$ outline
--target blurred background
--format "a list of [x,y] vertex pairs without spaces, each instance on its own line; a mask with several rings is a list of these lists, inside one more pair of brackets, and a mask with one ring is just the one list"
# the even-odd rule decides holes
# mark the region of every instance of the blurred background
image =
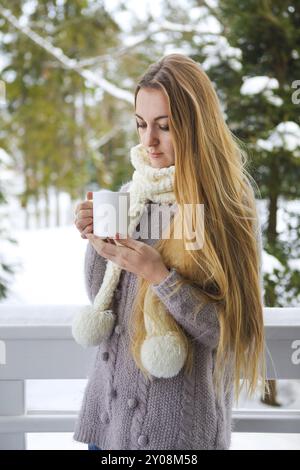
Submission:
[[[177,52],[186,54],[199,63],[213,82],[229,127],[243,142],[249,157],[248,169],[258,184],[261,195],[257,200],[263,231],[263,266],[265,307],[300,307],[300,0],[150,0],[106,0],[0,1],[0,305],[43,305],[84,304],[89,302],[84,285],[83,267],[86,244],[73,224],[75,205],[86,198],[86,191],[104,188],[116,190],[131,177],[133,171],[129,157],[130,148],[139,142],[135,124],[133,98],[135,85],[148,66],[168,53]],[[300,380],[271,382],[272,393],[263,404],[259,396],[251,402],[241,400],[240,406],[300,409]],[[233,438],[233,448],[300,448],[300,434],[268,436],[244,434]],[[44,435],[29,439],[31,448],[80,448],[68,435],[65,441]],[[28,381],[28,396],[32,398],[31,407],[39,407],[38,400],[44,400],[50,385],[40,381]],[[78,408],[84,383],[71,384],[61,381],[58,395],[69,403],[71,393]]]

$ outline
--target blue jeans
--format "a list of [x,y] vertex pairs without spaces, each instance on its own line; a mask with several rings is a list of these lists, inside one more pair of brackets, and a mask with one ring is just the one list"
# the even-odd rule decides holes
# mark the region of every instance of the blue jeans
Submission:
[[103,450],[101,449],[94,444],[88,444],[88,450]]

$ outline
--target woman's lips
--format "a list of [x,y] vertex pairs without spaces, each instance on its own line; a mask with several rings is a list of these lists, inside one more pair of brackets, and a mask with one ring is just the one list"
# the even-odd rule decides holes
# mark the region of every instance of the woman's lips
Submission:
[[150,156],[154,158],[157,158],[161,156],[162,155],[164,154],[162,153],[150,153]]

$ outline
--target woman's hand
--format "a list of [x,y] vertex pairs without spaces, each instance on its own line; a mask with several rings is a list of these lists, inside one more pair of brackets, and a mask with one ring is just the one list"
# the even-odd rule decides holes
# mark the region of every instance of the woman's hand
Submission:
[[75,209],[75,215],[74,222],[76,227],[80,233],[82,238],[86,239],[86,233],[93,233],[93,199],[92,201],[93,194],[90,190],[87,194],[87,200],[82,202],[78,203]]
[[151,283],[158,284],[168,276],[169,272],[163,261],[159,252],[154,248],[142,242],[129,237],[125,238],[121,238],[116,233],[116,239],[119,245],[108,243],[104,241],[99,237],[92,234],[86,234],[86,236],[94,248],[101,256],[110,260],[118,265],[123,269],[143,277],[146,280]]
[[[93,233],[93,192],[88,190],[87,194],[87,198],[85,201],[78,203],[75,209],[75,213],[74,222],[76,227],[79,231],[83,239],[87,239],[86,234],[89,233]],[[106,239],[108,237],[101,237],[102,239]]]

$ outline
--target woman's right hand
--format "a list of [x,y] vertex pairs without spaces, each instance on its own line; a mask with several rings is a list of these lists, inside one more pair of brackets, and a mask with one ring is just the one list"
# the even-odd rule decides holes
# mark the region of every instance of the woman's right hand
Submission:
[[93,195],[92,191],[87,191],[87,200],[82,202],[78,203],[75,209],[75,218],[74,222],[76,227],[80,233],[82,238],[86,239],[88,238],[84,235],[88,233],[93,233]]
[[[86,234],[93,233],[93,192],[88,190],[87,195],[87,200],[82,202],[78,203],[75,209],[75,215],[74,222],[76,227],[80,233],[82,238],[87,239]],[[107,237],[98,237],[112,244],[116,244],[117,243]]]

